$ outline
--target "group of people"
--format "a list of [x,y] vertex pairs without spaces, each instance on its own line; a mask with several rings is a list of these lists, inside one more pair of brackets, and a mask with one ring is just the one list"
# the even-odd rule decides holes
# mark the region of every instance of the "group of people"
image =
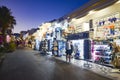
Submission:
[[[71,56],[73,52],[73,46],[72,41],[68,40],[66,42],[66,46],[65,50],[66,48],[65,54],[66,52],[66,61],[69,62],[67,61],[71,62],[71,57],[73,56]],[[53,44],[52,51],[52,55],[57,56],[59,56],[58,47],[58,43],[56,39],[54,39]]]
[[24,47],[25,45],[25,41],[23,40],[18,40],[16,39],[15,41],[16,47]]

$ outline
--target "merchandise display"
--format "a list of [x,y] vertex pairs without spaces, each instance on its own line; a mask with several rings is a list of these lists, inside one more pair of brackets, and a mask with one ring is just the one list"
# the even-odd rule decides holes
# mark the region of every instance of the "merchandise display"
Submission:
[[74,49],[74,54],[76,59],[77,58],[84,59],[84,40],[83,39],[81,40],[72,40]]
[[72,40],[74,48],[74,55],[76,59],[82,59],[87,60],[91,58],[90,51],[90,47],[89,40],[87,39],[81,39],[77,40]]
[[99,41],[100,42],[94,41],[94,47],[92,55],[92,60],[93,58],[94,62],[99,63],[107,63],[107,64],[111,62],[111,52],[109,44],[107,42]]
[[64,55],[65,51],[65,42],[60,40],[58,42],[58,50],[59,56],[60,56]]

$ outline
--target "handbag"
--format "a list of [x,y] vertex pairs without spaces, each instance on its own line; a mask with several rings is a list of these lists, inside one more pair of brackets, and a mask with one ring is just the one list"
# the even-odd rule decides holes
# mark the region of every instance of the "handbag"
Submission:
[[57,47],[54,47],[54,50],[57,50]]

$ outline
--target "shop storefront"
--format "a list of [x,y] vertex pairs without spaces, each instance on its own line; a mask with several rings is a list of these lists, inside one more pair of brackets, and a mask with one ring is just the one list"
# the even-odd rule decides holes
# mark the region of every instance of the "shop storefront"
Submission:
[[65,43],[62,37],[62,28],[61,27],[57,27],[56,29],[55,27],[55,37],[57,41],[58,47],[57,45],[58,49],[57,54],[58,56],[62,56],[64,53]]
[[[71,38],[75,46],[79,51],[77,52],[81,53],[80,55],[82,59],[86,58],[84,56],[85,51],[84,53],[84,48],[87,48],[87,45],[86,47],[82,47],[85,46],[85,42],[86,38],[82,37],[84,38],[76,38],[79,36],[76,34],[81,33],[87,31],[89,31],[89,38],[91,43],[90,44],[91,49],[90,50],[91,59],[95,62],[100,63],[98,62],[108,64],[112,63],[111,62],[111,53],[109,45],[112,42],[116,42],[117,45],[119,45],[120,35],[120,9],[117,8],[120,6],[120,2],[116,2],[109,6],[102,8],[99,9],[99,6],[103,6],[102,4],[98,5],[92,9],[90,10],[88,12],[89,13],[82,17],[79,16],[82,15],[84,15],[84,13],[82,14],[82,13],[78,15],[77,15],[77,11],[72,14],[77,16],[73,18],[74,19],[71,19],[70,25],[76,26],[75,27],[75,34],[71,34],[70,37],[68,34],[68,39]],[[76,44],[80,44],[79,48],[83,50],[79,50],[77,47],[79,46]],[[99,10],[94,10],[94,9],[98,9]],[[87,10],[85,8],[86,12],[87,12]]]
[[[89,32],[84,32],[80,33],[72,34],[68,35],[67,39],[72,41],[73,43],[74,48],[74,52],[73,56],[74,54],[76,59],[79,55],[79,59],[81,59],[90,60],[91,58],[91,52],[90,54],[91,47],[90,49],[91,46],[89,38]],[[77,56],[76,57],[76,55],[77,55]]]
[[[115,61],[113,62],[111,59],[113,54],[112,53],[110,50],[109,44],[111,43],[115,43],[118,48],[120,39],[119,40],[120,34],[120,10],[117,9],[118,6],[120,6],[120,3],[116,3],[112,5],[97,12],[96,11],[96,15],[95,13],[93,17],[92,15],[93,19],[93,23],[94,33],[93,41],[92,42],[94,43],[91,43],[93,48],[92,49],[93,53],[92,51],[92,58],[95,62],[105,64],[109,64],[113,63],[114,66],[120,66],[119,59],[118,61],[119,53],[119,52],[115,54],[115,58],[114,56]],[[97,17],[98,13],[101,16]]]

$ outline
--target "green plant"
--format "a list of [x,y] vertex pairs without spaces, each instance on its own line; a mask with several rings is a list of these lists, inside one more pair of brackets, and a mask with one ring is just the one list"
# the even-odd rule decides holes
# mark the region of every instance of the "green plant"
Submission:
[[7,53],[8,52],[14,52],[12,51],[16,50],[16,46],[15,42],[11,41],[13,42],[9,42],[11,43],[7,44],[9,46],[6,46]]

